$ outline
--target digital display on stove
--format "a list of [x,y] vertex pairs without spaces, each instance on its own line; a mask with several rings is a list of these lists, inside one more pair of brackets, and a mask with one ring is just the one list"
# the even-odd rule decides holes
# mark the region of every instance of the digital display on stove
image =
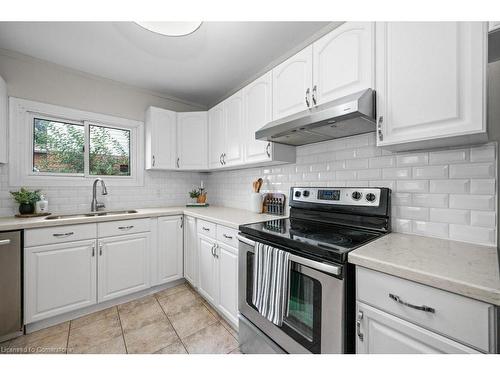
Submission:
[[340,190],[318,190],[317,195],[317,199],[323,200],[338,201],[340,198]]

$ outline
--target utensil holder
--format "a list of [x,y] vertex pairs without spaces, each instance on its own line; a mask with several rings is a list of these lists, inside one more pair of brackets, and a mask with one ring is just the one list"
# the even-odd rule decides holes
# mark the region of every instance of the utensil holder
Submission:
[[263,194],[255,192],[252,192],[251,195],[250,200],[251,206],[250,208],[252,212],[258,213],[262,213],[263,204]]

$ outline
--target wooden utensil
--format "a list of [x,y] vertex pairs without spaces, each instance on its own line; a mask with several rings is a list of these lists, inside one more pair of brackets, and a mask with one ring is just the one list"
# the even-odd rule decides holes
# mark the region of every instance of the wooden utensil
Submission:
[[260,177],[257,181],[257,188],[256,192],[260,192],[260,190],[262,186],[263,182],[263,179],[261,178]]

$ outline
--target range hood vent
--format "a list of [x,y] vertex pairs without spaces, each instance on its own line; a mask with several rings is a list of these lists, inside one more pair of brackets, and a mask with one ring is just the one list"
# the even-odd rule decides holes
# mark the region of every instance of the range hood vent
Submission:
[[255,133],[256,139],[297,146],[376,131],[375,119],[376,115],[375,106],[375,91],[371,89],[358,92],[281,119],[269,123]]

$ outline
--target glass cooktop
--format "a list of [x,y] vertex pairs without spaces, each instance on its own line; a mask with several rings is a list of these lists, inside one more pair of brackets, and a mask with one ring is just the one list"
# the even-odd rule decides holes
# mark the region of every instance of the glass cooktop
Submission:
[[304,252],[316,257],[344,262],[347,260],[347,253],[352,250],[381,236],[383,233],[340,225],[328,224],[309,220],[291,219],[278,219],[265,222],[243,225],[239,228],[242,233],[250,235],[277,247],[280,245],[291,248],[299,252]]

